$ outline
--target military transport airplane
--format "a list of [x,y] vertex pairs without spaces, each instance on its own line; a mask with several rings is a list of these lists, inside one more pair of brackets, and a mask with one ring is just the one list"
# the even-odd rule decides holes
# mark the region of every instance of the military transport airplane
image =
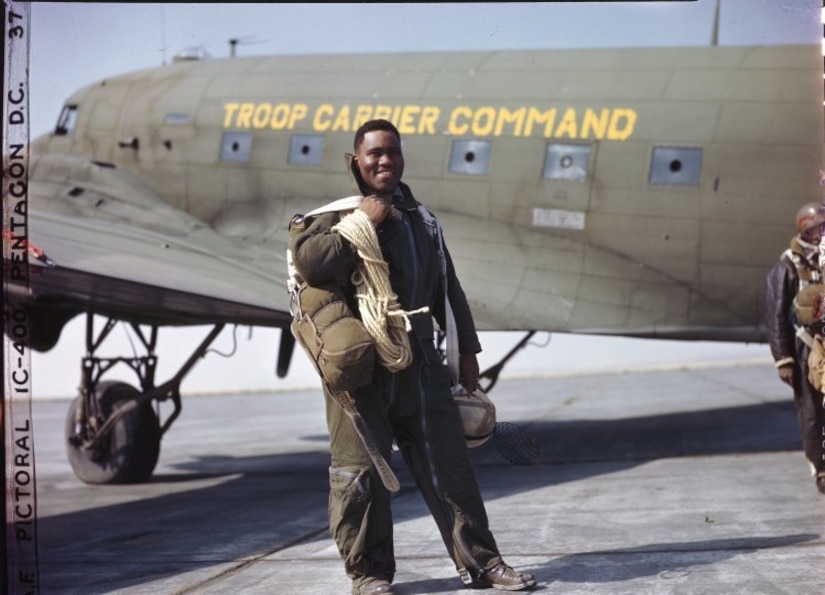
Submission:
[[[568,332],[685,339],[760,342],[763,276],[788,242],[796,208],[819,197],[823,139],[822,60],[818,45],[798,46],[526,51],[267,57],[191,60],[106,79],[81,89],[66,100],[55,129],[31,145],[28,247],[33,253],[29,291],[20,285],[11,298],[30,313],[33,349],[50,350],[67,321],[84,312],[88,321],[81,393],[72,404],[66,421],[69,457],[78,477],[94,484],[148,479],[157,461],[160,439],[182,409],[178,384],[226,323],[282,328],[277,374],[285,375],[293,352],[284,255],[290,217],[351,193],[344,161],[355,129],[368,118],[390,118],[400,129],[407,158],[405,178],[420,199],[439,216],[480,329]],[[209,324],[212,330],[173,379],[156,384],[154,351],[159,326]],[[145,357],[98,358],[97,349],[118,320],[132,325],[145,345]],[[139,387],[103,379],[117,363],[133,368]],[[161,424],[151,401],[173,401],[175,410]],[[108,317],[103,329],[94,329],[93,314]],[[486,373],[493,382],[500,365]]]

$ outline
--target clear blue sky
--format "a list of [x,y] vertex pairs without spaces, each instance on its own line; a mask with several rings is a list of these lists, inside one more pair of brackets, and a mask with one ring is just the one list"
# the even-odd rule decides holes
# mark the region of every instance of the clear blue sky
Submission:
[[[216,58],[229,55],[229,38],[241,38],[238,55],[514,49],[708,45],[712,35],[715,0],[699,0],[690,2],[586,2],[417,4],[174,4],[32,3],[31,92],[32,136],[52,130],[64,99],[77,88],[109,76],[163,64],[184,48],[200,46]],[[557,372],[597,367],[614,368],[739,357],[767,357],[767,347],[608,339],[555,335],[546,348],[529,347],[514,360],[509,372]],[[719,45],[818,43],[822,36],[819,0],[721,0]],[[296,350],[292,373],[286,384],[273,376],[278,331],[256,328],[250,342],[247,329],[238,329],[238,352],[229,360],[210,354],[183,383],[184,392],[211,390],[241,390],[316,383],[303,354]],[[83,342],[83,319],[75,319],[66,329],[57,348],[46,354],[33,355],[35,396],[73,396],[78,383]],[[205,330],[161,330],[158,381],[165,381],[188,355]],[[504,340],[485,332],[481,367],[491,364],[514,344],[519,335],[509,332]],[[132,353],[124,331],[114,331],[119,356]],[[215,348],[228,352],[232,350],[231,330],[224,330]]]

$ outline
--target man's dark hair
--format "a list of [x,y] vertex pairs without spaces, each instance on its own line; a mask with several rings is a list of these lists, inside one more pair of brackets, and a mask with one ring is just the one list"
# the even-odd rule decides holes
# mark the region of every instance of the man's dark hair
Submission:
[[390,121],[383,119],[374,119],[366,122],[356,131],[354,139],[354,149],[356,153],[364,138],[365,134],[372,131],[381,130],[393,133],[397,137],[400,142],[401,139],[400,134],[395,126]]

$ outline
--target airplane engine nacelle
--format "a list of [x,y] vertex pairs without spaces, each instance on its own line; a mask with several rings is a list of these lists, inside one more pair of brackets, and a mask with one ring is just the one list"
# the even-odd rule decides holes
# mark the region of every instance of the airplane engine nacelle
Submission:
[[[13,302],[6,304],[4,332],[11,340],[21,342],[26,346],[36,351],[43,352],[48,351],[56,345],[63,329],[69,320],[81,312],[80,308],[70,308],[54,303],[37,303],[17,304]],[[24,321],[28,324],[28,328],[24,330],[18,330],[18,324],[16,320]],[[22,317],[20,313],[25,313]]]

